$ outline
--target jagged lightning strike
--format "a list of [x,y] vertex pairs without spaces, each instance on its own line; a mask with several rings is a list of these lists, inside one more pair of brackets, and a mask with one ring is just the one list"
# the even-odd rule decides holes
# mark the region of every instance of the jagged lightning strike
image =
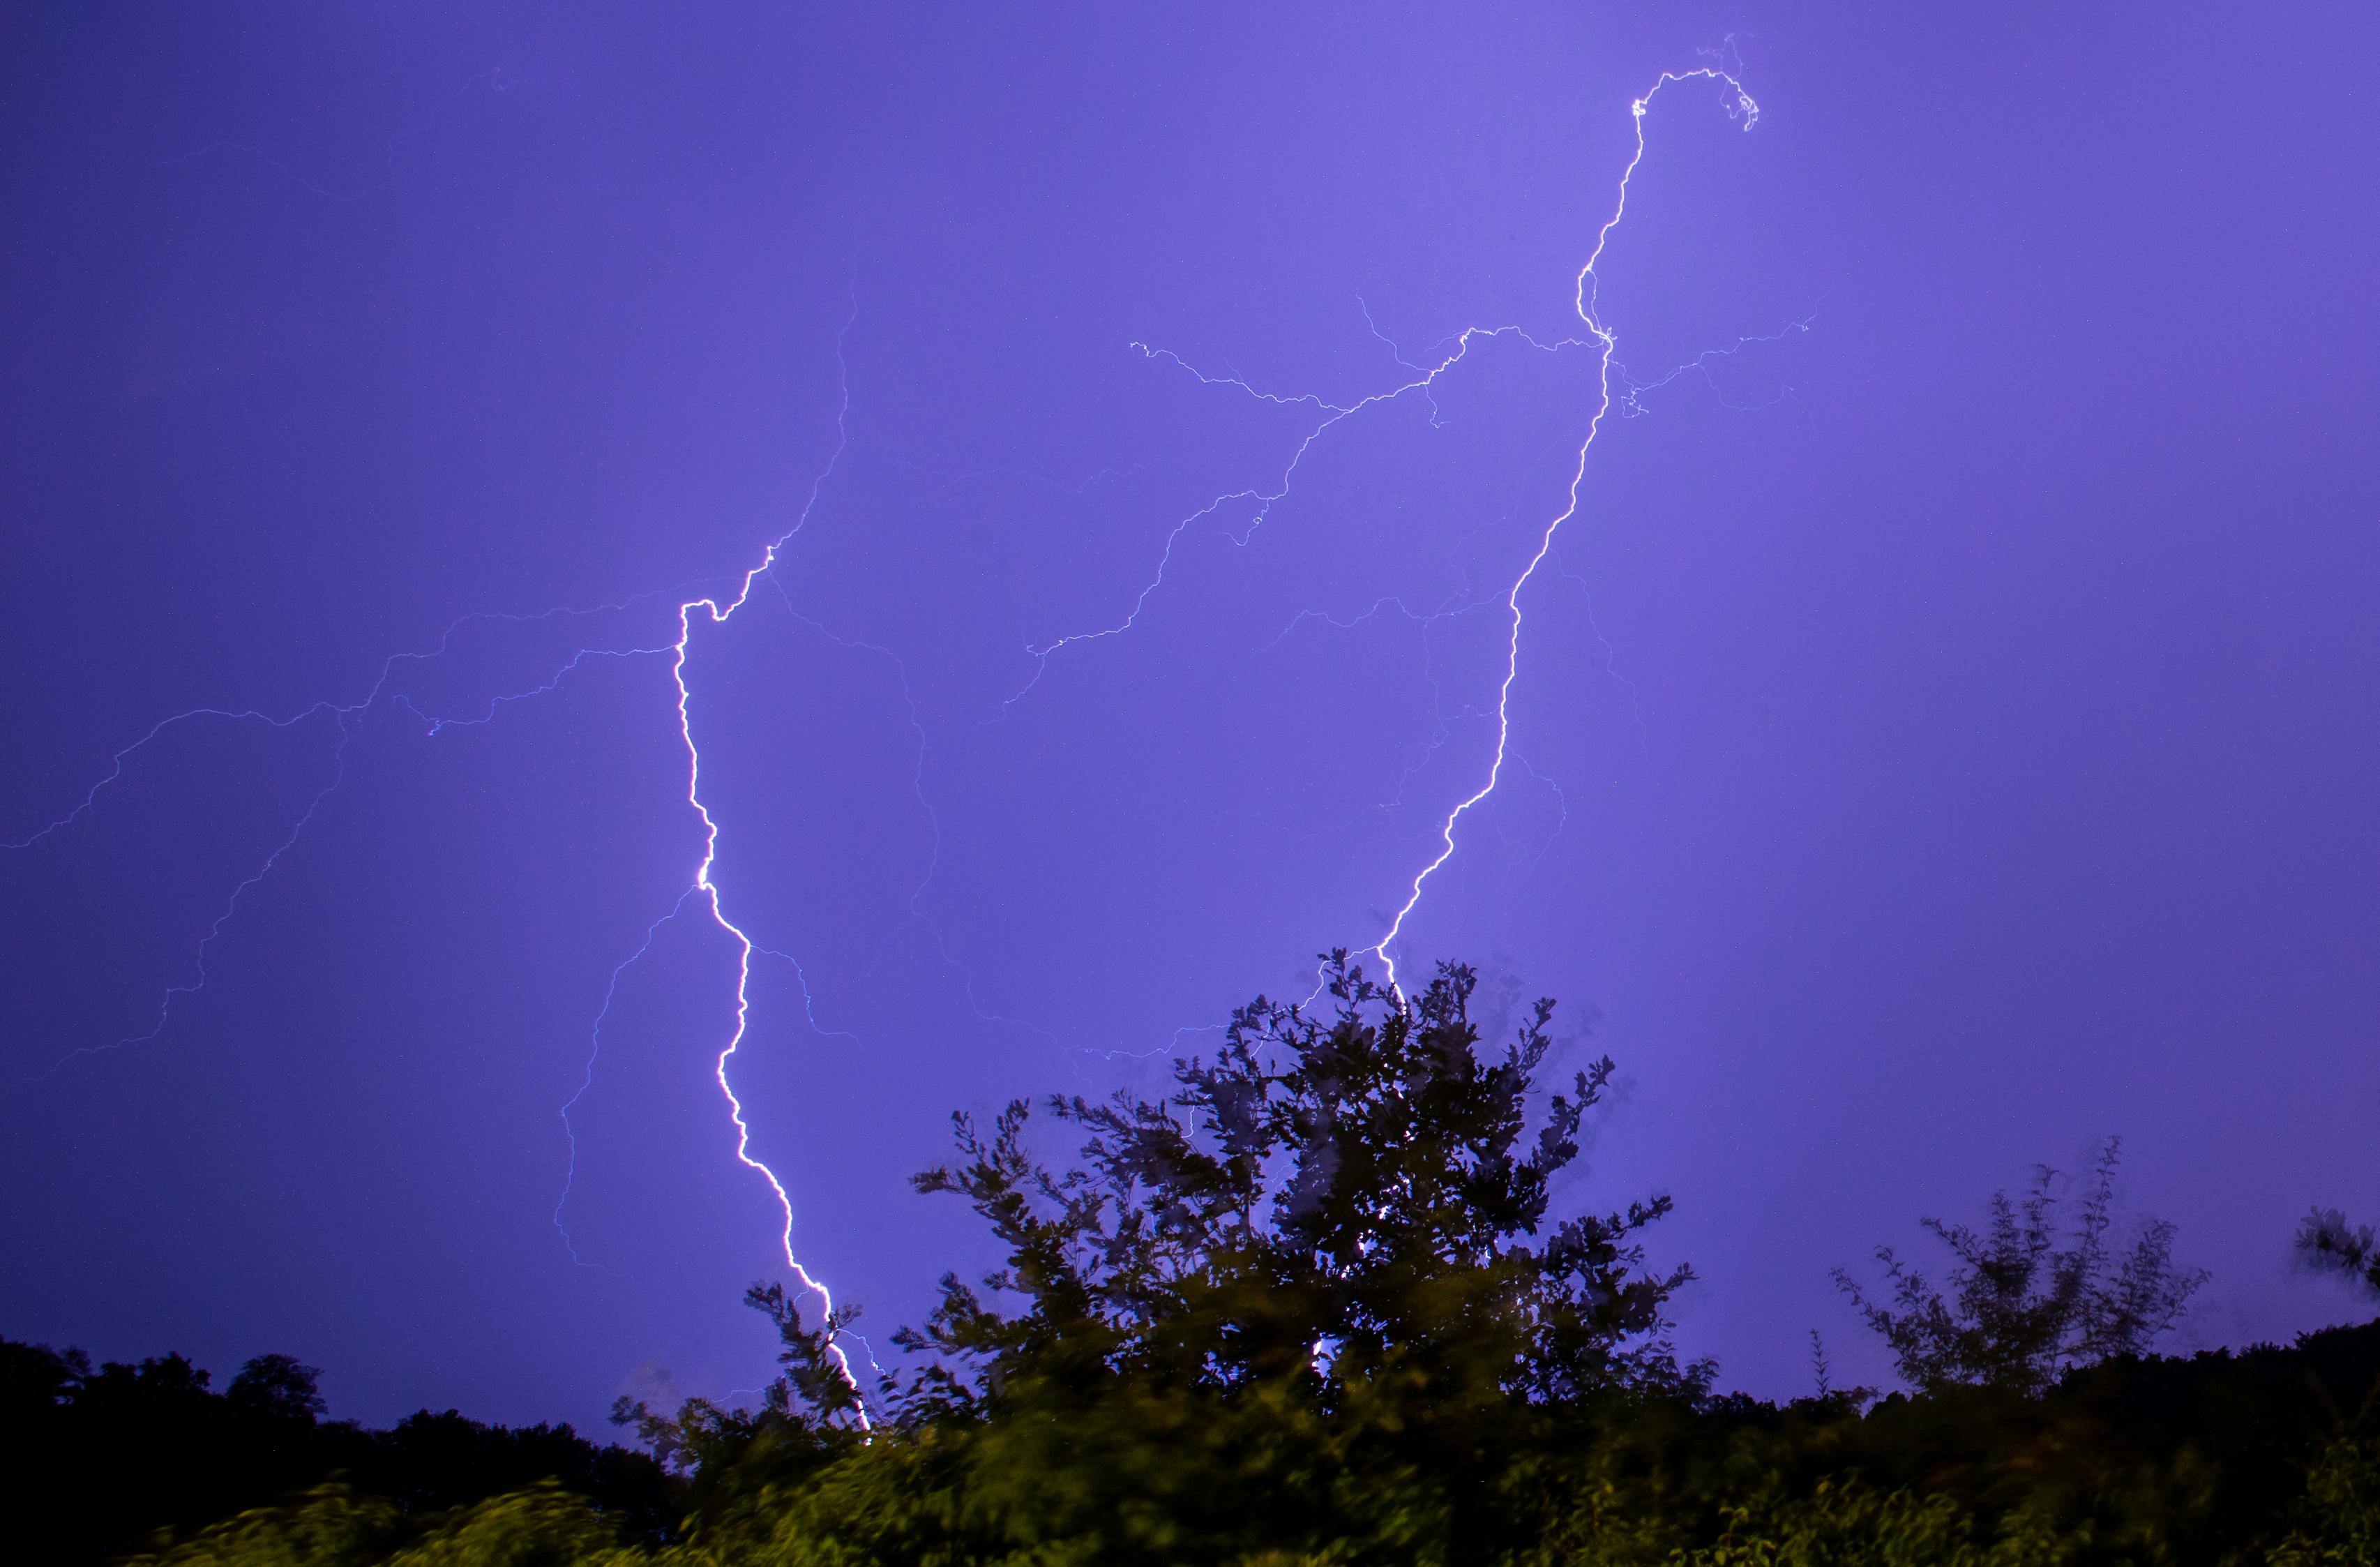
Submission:
[[[1133,344],[1147,359],[1171,361],[1208,384],[1227,385],[1276,406],[1309,406],[1322,416],[1297,443],[1276,481],[1221,494],[1175,523],[1166,535],[1154,572],[1124,614],[1113,624],[1026,646],[1035,674],[1000,706],[1002,714],[1026,697],[1060,651],[1127,633],[1164,580],[1184,531],[1237,502],[1251,505],[1251,517],[1233,541],[1244,545],[1289,492],[1305,455],[1337,424],[1416,391],[1426,396],[1477,342],[1509,335],[1548,352],[1590,346],[1597,352],[1597,404],[1575,454],[1564,504],[1539,531],[1535,551],[1502,597],[1509,629],[1495,710],[1497,738],[1485,780],[1446,814],[1436,833],[1437,851],[1414,875],[1379,940],[1361,950],[1378,955],[1392,988],[1397,982],[1395,948],[1431,880],[1453,856],[1463,819],[1492,796],[1513,760],[1509,700],[1519,672],[1523,594],[1550,554],[1560,528],[1578,513],[1589,455],[1613,404],[1617,334],[1599,314],[1597,265],[1626,213],[1630,185],[1646,152],[1645,120],[1655,98],[1671,84],[1709,81],[1732,95],[1727,112],[1749,131],[1761,112],[1732,70],[1715,65],[1663,74],[1631,106],[1634,145],[1620,176],[1615,201],[1574,281],[1573,310],[1588,335],[1542,343],[1516,326],[1465,328],[1435,363],[1416,365],[1365,319],[1414,379],[1342,406],[1312,395],[1284,395],[1260,391],[1236,377],[1211,377],[1166,350]],[[751,962],[757,954],[792,962],[808,996],[808,979],[791,955],[760,947],[727,913],[718,878],[720,826],[702,798],[702,756],[693,730],[687,662],[697,625],[725,626],[765,577],[783,593],[773,574],[782,553],[807,524],[848,446],[849,378],[844,355],[848,322],[836,343],[842,383],[836,444],[792,526],[769,543],[731,595],[704,595],[676,604],[676,637],[663,645],[580,650],[538,686],[489,698],[484,713],[463,718],[431,716],[401,694],[396,698],[433,736],[443,729],[491,723],[504,705],[546,693],[590,659],[667,658],[675,694],[676,725],[687,757],[686,800],[701,826],[701,853],[689,888],[647,930],[642,943],[614,968],[592,1030],[587,1076],[560,1113],[571,1151],[570,1172],[554,1209],[555,1228],[569,1241],[562,1218],[576,1174],[576,1142],[569,1117],[591,1084],[601,1036],[623,974],[649,951],[659,930],[697,901],[737,949],[734,1026],[713,1063],[713,1075],[736,1133],[735,1158],[767,1183],[783,1217],[778,1238],[788,1273],[825,1306],[831,1328],[837,1323],[832,1292],[799,1261],[793,1244],[795,1215],[791,1195],[773,1169],[751,1153],[751,1129],[728,1072],[749,1030]],[[430,651],[391,655],[364,698],[351,703],[319,703],[284,719],[255,711],[201,708],[164,720],[113,758],[111,768],[69,813],[3,848],[27,849],[89,815],[101,795],[122,779],[127,760],[171,728],[201,718],[263,722],[284,729],[325,715],[338,726],[333,775],[259,867],[235,887],[195,950],[196,980],[166,989],[154,1027],[117,1044],[153,1039],[169,1025],[175,1002],[205,987],[207,953],[249,890],[272,872],[346,777],[346,752],[362,718],[379,704],[399,665],[443,657],[461,626],[481,619],[524,623],[598,611],[552,610],[537,615],[472,615],[454,623]],[[842,1345],[840,1331],[831,1346],[844,1375],[859,1384]],[[1636,394],[1662,382],[1630,385],[1629,412]],[[1663,380],[1701,366],[1697,359]]]
[[[835,1306],[829,1287],[810,1274],[797,1257],[793,1242],[795,1213],[790,1194],[772,1168],[750,1153],[751,1132],[741,1101],[729,1081],[728,1064],[740,1047],[749,1027],[751,961],[758,948],[750,937],[726,916],[715,879],[719,826],[701,798],[701,758],[693,735],[686,665],[698,608],[705,612],[712,625],[723,625],[750,599],[756,580],[773,569],[780,553],[807,524],[827,479],[832,475],[848,446],[849,380],[844,343],[850,327],[848,322],[836,347],[842,386],[835,448],[792,527],[769,544],[759,563],[745,574],[735,598],[722,607],[715,597],[686,601],[677,607],[678,630],[671,662],[679,727],[688,758],[687,802],[703,824],[703,847],[690,895],[701,895],[713,921],[737,943],[735,1028],[714,1062],[714,1075],[736,1132],[735,1159],[762,1176],[774,1195],[783,1220],[779,1240],[787,1269],[802,1288],[815,1294],[825,1307],[830,1352],[856,1391],[860,1386],[840,1341]],[[863,1398],[857,1415],[863,1428],[869,1422]]]
[[[1333,427],[1365,410],[1417,392],[1425,394],[1466,357],[1474,342],[1511,335],[1540,351],[1554,352],[1592,343],[1597,351],[1597,404],[1575,454],[1565,504],[1543,527],[1535,551],[1503,598],[1510,628],[1495,708],[1497,740],[1485,781],[1450,810],[1438,830],[1439,850],[1412,878],[1403,899],[1378,941],[1359,950],[1378,955],[1392,990],[1398,988],[1395,946],[1431,879],[1455,855],[1455,834],[1463,818],[1495,793],[1511,756],[1510,697],[1517,678],[1523,619],[1520,598],[1552,551],[1556,535],[1579,508],[1589,454],[1615,399],[1612,382],[1619,337],[1599,314],[1597,265],[1625,214],[1630,185],[1646,152],[1645,120],[1655,98],[1670,85],[1694,80],[1713,81],[1732,95],[1727,111],[1747,132],[1758,122],[1759,108],[1732,70],[1714,65],[1682,71],[1666,71],[1631,105],[1633,148],[1620,177],[1615,202],[1574,282],[1573,310],[1589,337],[1541,342],[1516,326],[1468,327],[1451,337],[1451,349],[1431,365],[1414,365],[1378,329],[1365,306],[1366,324],[1406,367],[1419,371],[1415,379],[1349,404],[1334,405],[1313,394],[1285,395],[1258,389],[1240,378],[1210,376],[1168,351],[1133,344],[1145,358],[1172,360],[1207,385],[1227,385],[1275,406],[1310,405],[1325,415],[1296,444],[1278,480],[1269,487],[1246,488],[1220,494],[1173,525],[1164,541],[1156,571],[1139,592],[1128,613],[1114,624],[1026,648],[1036,665],[1034,675],[1003,704],[1003,711],[1030,691],[1059,650],[1128,632],[1163,583],[1178,542],[1190,527],[1237,502],[1252,504],[1252,517],[1232,541],[1244,546],[1291,491],[1297,468],[1318,441]],[[1631,385],[1628,402],[1633,412],[1635,395],[1704,365],[1708,353],[1656,382]],[[1807,330],[1803,322],[1786,330]]]
[[1510,696],[1518,674],[1523,619],[1521,595],[1550,553],[1560,526],[1577,513],[1590,451],[1612,404],[1611,372],[1618,346],[1617,334],[1601,320],[1597,304],[1599,279],[1596,270],[1613,232],[1624,219],[1629,188],[1646,149],[1645,122],[1654,99],[1664,87],[1691,79],[1721,82],[1735,97],[1728,111],[1748,133],[1758,121],[1759,107],[1732,73],[1716,66],[1684,72],[1665,72],[1631,107],[1634,145],[1621,177],[1613,211],[1598,231],[1595,246],[1576,276],[1573,309],[1599,346],[1597,407],[1577,452],[1564,506],[1546,524],[1536,551],[1505,598],[1510,625],[1503,677],[1497,692],[1497,747],[1485,782],[1449,813],[1440,828],[1439,853],[1413,878],[1407,897],[1376,946],[1392,989],[1397,983],[1393,947],[1430,880],[1455,853],[1455,831],[1464,816],[1492,795],[1501,778],[1510,749]]

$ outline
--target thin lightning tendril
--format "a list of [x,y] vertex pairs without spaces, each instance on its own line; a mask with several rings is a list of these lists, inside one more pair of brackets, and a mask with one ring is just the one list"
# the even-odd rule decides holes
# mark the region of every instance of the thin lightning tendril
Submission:
[[601,1269],[601,1264],[587,1263],[580,1256],[562,1216],[576,1184],[578,1148],[571,1113],[592,1087],[600,1051],[602,1028],[616,1000],[620,979],[650,950],[663,927],[677,917],[695,891],[688,887],[670,910],[650,925],[638,948],[613,968],[608,979],[604,998],[591,1028],[589,1051],[580,1087],[559,1110],[568,1155],[564,1184],[552,1209],[552,1221],[576,1266]]
[[[751,962],[757,953],[793,965],[812,1026],[818,1026],[807,974],[790,954],[759,947],[726,914],[714,879],[720,826],[701,800],[701,757],[692,728],[692,692],[685,674],[698,609],[722,626],[750,600],[756,582],[773,572],[781,553],[808,522],[848,445],[849,382],[845,346],[852,322],[836,339],[841,385],[836,443],[794,524],[767,546],[759,564],[744,573],[731,600],[700,596],[676,605],[677,636],[659,647],[581,648],[534,686],[491,697],[475,715],[433,715],[390,685],[400,666],[433,662],[447,654],[463,627],[482,621],[519,624],[623,610],[655,594],[649,593],[593,610],[555,609],[534,614],[474,613],[451,624],[431,649],[387,656],[367,693],[352,702],[320,701],[284,718],[257,710],[196,708],[161,721],[113,756],[110,767],[68,812],[18,839],[0,842],[0,850],[28,850],[91,815],[103,796],[123,781],[129,760],[171,730],[202,718],[255,722],[287,730],[316,717],[330,717],[339,729],[331,780],[314,792],[285,833],[252,871],[235,885],[193,950],[194,978],[164,989],[152,1027],[105,1045],[78,1047],[51,1066],[45,1077],[79,1057],[159,1039],[171,1025],[176,1002],[206,989],[208,955],[251,891],[270,876],[346,779],[348,749],[372,711],[388,696],[421,723],[425,736],[492,723],[504,706],[550,693],[589,661],[669,656],[680,737],[688,757],[687,798],[702,827],[702,852],[693,882],[667,913],[651,922],[636,950],[613,969],[590,1035],[589,1052],[580,1086],[560,1111],[569,1158],[552,1221],[575,1263],[585,1266],[562,1219],[576,1181],[577,1147],[569,1114],[589,1091],[601,1049],[601,1027],[613,1007],[622,976],[650,951],[660,932],[699,893],[714,923],[737,944],[735,1027],[714,1063],[714,1075],[736,1131],[735,1158],[767,1182],[783,1218],[779,1238],[787,1269],[802,1289],[819,1296],[832,1328],[835,1306],[830,1289],[801,1264],[793,1247],[794,1209],[781,1177],[750,1151],[751,1129],[727,1072],[749,1028]],[[860,1337],[836,1327],[829,1351],[856,1391],[861,1387],[839,1339]],[[864,1428],[868,1418],[863,1403],[857,1416]]]
[[1335,426],[1376,406],[1390,403],[1414,391],[1428,392],[1437,381],[1464,360],[1474,341],[1512,336],[1546,352],[1578,346],[1574,340],[1543,344],[1517,327],[1469,328],[1452,339],[1454,347],[1414,380],[1344,405],[1331,404],[1314,395],[1288,396],[1264,392],[1237,376],[1209,376],[1169,351],[1136,343],[1131,346],[1147,358],[1170,360],[1205,385],[1232,387],[1259,401],[1284,407],[1308,405],[1326,415],[1304,433],[1271,488],[1247,488],[1220,494],[1177,520],[1166,534],[1157,566],[1125,614],[1111,626],[1064,635],[1044,644],[1027,644],[1025,650],[1035,662],[1034,674],[1000,706],[1002,717],[1038,685],[1053,656],[1067,648],[1121,636],[1135,626],[1149,600],[1162,588],[1181,539],[1193,526],[1239,502],[1251,507],[1246,525],[1236,533],[1225,533],[1235,545],[1246,547],[1278,504],[1290,495],[1297,469],[1309,451]]
[[[463,616],[448,626],[432,648],[386,656],[367,693],[352,702],[317,701],[284,718],[255,709],[197,708],[160,720],[145,735],[114,753],[109,769],[69,811],[21,838],[0,843],[0,850],[27,851],[91,816],[104,795],[123,782],[128,761],[171,730],[200,719],[261,723],[275,729],[290,730],[312,719],[328,717],[337,728],[338,740],[331,752],[331,781],[313,792],[282,837],[248,875],[234,885],[191,952],[192,979],[168,985],[159,997],[155,1021],[148,1029],[104,1044],[79,1046],[63,1055],[35,1080],[49,1077],[74,1060],[161,1039],[172,1023],[176,1002],[203,991],[209,981],[208,956],[249,893],[265,881],[300,840],[346,777],[348,751],[372,711],[380,705],[400,666],[432,663],[447,655],[463,628],[483,622],[525,625],[625,610],[651,593],[587,610],[555,609],[530,614],[482,612]],[[503,704],[554,690],[565,676],[590,659],[657,656],[665,648],[583,649],[531,691],[496,695],[480,717],[447,718],[430,715],[401,692],[393,698],[424,725],[425,735],[434,736],[446,727],[469,727],[491,722]]]
[[[1379,956],[1390,990],[1400,994],[1394,949],[1432,878],[1453,857],[1462,820],[1495,794],[1512,755],[1510,701],[1518,675],[1523,620],[1520,599],[1550,553],[1561,527],[1578,512],[1589,456],[1616,397],[1613,385],[1618,336],[1598,313],[1598,263],[1625,213],[1630,185],[1646,152],[1645,119],[1654,99],[1670,84],[1696,80],[1715,82],[1733,95],[1727,111],[1749,131],[1761,112],[1734,72],[1721,64],[1664,73],[1631,106],[1633,149],[1620,176],[1615,204],[1574,280],[1573,310],[1589,335],[1544,343],[1516,326],[1467,327],[1444,341],[1452,345],[1435,363],[1416,365],[1378,328],[1366,304],[1358,299],[1368,329],[1415,378],[1344,405],[1312,395],[1285,395],[1261,390],[1241,377],[1210,375],[1168,350],[1132,344],[1146,358],[1170,360],[1207,386],[1228,386],[1274,407],[1311,407],[1324,416],[1305,431],[1272,485],[1221,493],[1174,523],[1164,539],[1156,567],[1125,614],[1113,624],[1025,648],[1036,667],[1026,684],[1002,704],[1002,717],[1038,685],[1053,656],[1069,647],[1120,636],[1135,627],[1152,597],[1162,588],[1181,539],[1195,525],[1239,503],[1251,506],[1249,520],[1231,541],[1244,547],[1293,488],[1296,471],[1309,451],[1334,427],[1366,410],[1417,392],[1431,401],[1433,424],[1439,423],[1434,394],[1437,383],[1465,359],[1474,343],[1511,335],[1539,351],[1553,352],[1593,345],[1597,350],[1597,403],[1574,456],[1565,504],[1540,529],[1536,548],[1501,599],[1509,626],[1504,668],[1494,708],[1498,739],[1486,780],[1446,815],[1437,832],[1439,850],[1415,875],[1379,941],[1361,950]],[[1805,320],[1767,337],[1742,337],[1730,348],[1708,351],[1652,383],[1627,382],[1624,412],[1636,413],[1640,395],[1692,372],[1707,373],[1710,360],[1809,327]],[[1430,620],[1462,610],[1418,617],[1399,600],[1384,597],[1359,620],[1391,605],[1411,617]],[[1341,625],[1329,615],[1306,611],[1283,634],[1310,616]]]

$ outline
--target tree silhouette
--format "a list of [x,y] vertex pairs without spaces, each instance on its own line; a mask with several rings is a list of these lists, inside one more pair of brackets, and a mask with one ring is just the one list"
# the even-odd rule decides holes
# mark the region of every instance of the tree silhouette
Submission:
[[0,1559],[65,1563],[103,1561],[157,1533],[185,1530],[338,1476],[376,1507],[421,1517],[551,1479],[591,1501],[608,1518],[652,1537],[677,1515],[665,1477],[650,1458],[618,1448],[597,1448],[565,1426],[491,1427],[449,1412],[416,1414],[385,1432],[325,1419],[315,1369],[284,1354],[259,1355],[244,1364],[219,1394],[207,1372],[178,1354],[95,1367],[85,1354],[0,1341],[0,1506],[9,1522]]
[[231,1405],[249,1413],[294,1421],[314,1422],[325,1415],[328,1407],[318,1391],[320,1368],[303,1365],[286,1354],[271,1354],[255,1356],[242,1366],[225,1393]]
[[1397,1373],[1542,1402],[1626,1387],[1691,1385],[1663,1340],[1665,1302],[1691,1271],[1646,1272],[1637,1233],[1670,1210],[1664,1195],[1605,1214],[1549,1220],[1552,1179],[1577,1158],[1580,1117],[1603,1096],[1614,1067],[1601,1058],[1545,1100],[1530,1136],[1536,1078],[1551,1048],[1552,1002],[1540,1001],[1501,1053],[1483,1059],[1468,1012],[1476,973],[1445,965],[1417,998],[1373,983],[1339,951],[1327,957],[1328,1017],[1260,998],[1235,1013],[1217,1058],[1177,1063],[1171,1097],[1052,1098],[1049,1111],[1085,1135],[1078,1166],[1053,1172],[1027,1152],[1028,1103],[1012,1102],[987,1132],[964,1114],[953,1117],[962,1162],[921,1173],[919,1190],[965,1197],[1009,1249],[1008,1265],[984,1282],[993,1295],[1023,1301],[1013,1312],[951,1275],[928,1326],[897,1341],[930,1360],[910,1394],[929,1413],[971,1409],[1023,1371],[1076,1381],[1128,1372],[1174,1386],[1229,1389],[1287,1377],[1330,1389]]
[[2301,1223],[2295,1244],[2301,1264],[2315,1271],[2339,1274],[2358,1282],[2373,1294],[2380,1296],[2380,1245],[2371,1225],[2352,1226],[2340,1209],[2315,1209]]
[[2057,1171],[2041,1166],[2033,1189],[2020,1203],[2001,1190],[1991,1198],[1989,1224],[1982,1231],[1928,1217],[1923,1222],[1957,1257],[1947,1295],[1885,1245],[1876,1253],[1892,1283],[1892,1306],[1876,1302],[1844,1268],[1833,1277],[1889,1349],[1903,1379],[1925,1392],[1966,1383],[2039,1394],[2066,1372],[2119,1356],[2141,1354],[2175,1323],[2207,1275],[2201,1269],[2177,1268],[2171,1258],[2174,1225],[2159,1219],[2144,1221],[2127,1250],[2112,1243],[2114,1180],[2121,1143],[2111,1137],[2099,1158],[2070,1242],[2059,1245],[2055,1224]]

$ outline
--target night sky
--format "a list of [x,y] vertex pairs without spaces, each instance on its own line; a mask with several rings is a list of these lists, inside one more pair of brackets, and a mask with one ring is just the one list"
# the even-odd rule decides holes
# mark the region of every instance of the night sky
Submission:
[[[383,1421],[419,1405],[594,1424],[620,1391],[725,1394],[770,1375],[770,1330],[737,1297],[783,1270],[781,1211],[714,1079],[750,938],[749,1024],[726,1075],[791,1203],[793,1246],[878,1343],[987,1246],[960,1205],[908,1191],[959,1107],[1162,1080],[1243,1000],[1307,993],[1321,949],[1377,947],[1475,794],[1390,953],[1405,977],[1471,960],[1500,1022],[1536,993],[1561,998],[1565,1060],[1611,1051],[1622,1079],[1569,1202],[1674,1193],[1654,1255],[1696,1265],[1678,1342],[1764,1396],[1809,1391],[1808,1330],[1826,1333],[1840,1381],[1887,1374],[1828,1272],[2121,1135],[2127,1195],[2216,1274],[2175,1342],[2239,1344],[2350,1317],[2346,1292],[2289,1271],[2289,1233],[2312,1204],[2380,1208],[2380,126],[2369,101],[2380,13],[2368,6],[1730,4],[1616,6],[19,6],[0,21],[0,441],[6,702],[0,1332],[125,1357],[178,1348],[222,1372],[268,1349],[321,1364],[334,1413]],[[1664,85],[1596,275],[1611,393],[1575,292],[1668,72],[1724,68],[1759,106],[1707,75]],[[712,917],[686,741],[718,834]]]

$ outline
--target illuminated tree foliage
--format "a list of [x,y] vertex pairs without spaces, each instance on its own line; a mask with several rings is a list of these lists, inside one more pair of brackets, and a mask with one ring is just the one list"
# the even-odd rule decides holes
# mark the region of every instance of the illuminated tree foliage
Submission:
[[1329,1015],[1260,999],[1235,1014],[1217,1058],[1179,1063],[1171,1098],[1051,1099],[1049,1111],[1084,1135],[1079,1164],[1053,1172],[1027,1151],[1028,1105],[1013,1102],[989,1129],[954,1118],[962,1161],[918,1176],[920,1191],[963,1196],[1009,1250],[1009,1265],[985,1282],[995,1303],[953,1275],[927,1327],[899,1341],[930,1363],[900,1408],[930,1415],[978,1408],[1021,1374],[1080,1379],[1139,1374],[1173,1387],[1232,1391],[1282,1379],[1334,1399],[1353,1384],[1410,1375],[1437,1396],[1458,1387],[1554,1403],[1624,1388],[1687,1390],[1699,1373],[1678,1368],[1662,1336],[1665,1303],[1691,1271],[1648,1272],[1636,1234],[1671,1208],[1657,1196],[1609,1212],[1548,1219],[1554,1178],[1578,1157],[1581,1117],[1603,1097],[1614,1065],[1600,1058],[1533,1108],[1538,1074],[1552,1048],[1552,1002],[1540,1001],[1503,1050],[1483,1057],[1470,1012],[1475,972],[1447,965],[1417,998],[1373,983],[1341,953],[1328,961]]

